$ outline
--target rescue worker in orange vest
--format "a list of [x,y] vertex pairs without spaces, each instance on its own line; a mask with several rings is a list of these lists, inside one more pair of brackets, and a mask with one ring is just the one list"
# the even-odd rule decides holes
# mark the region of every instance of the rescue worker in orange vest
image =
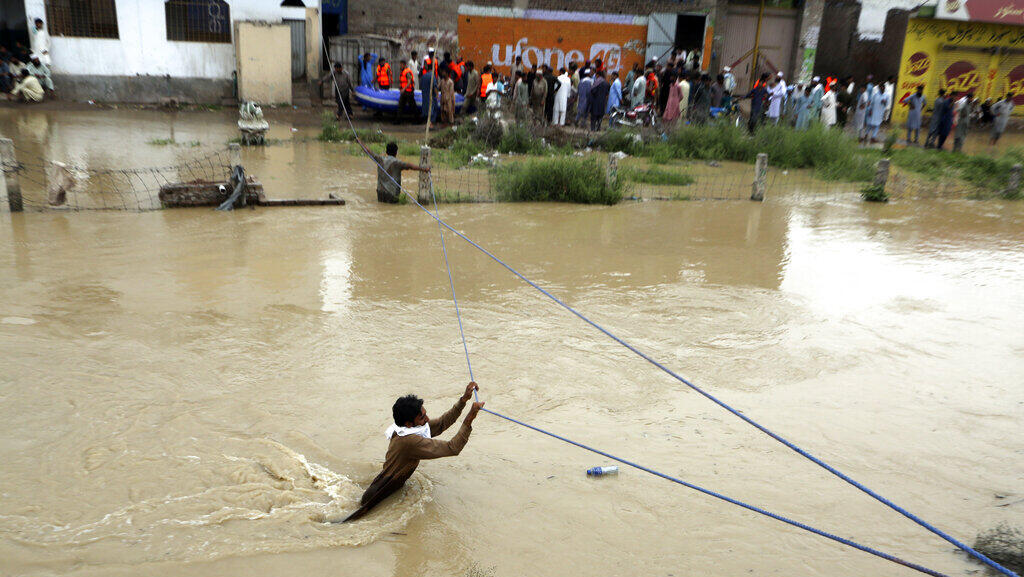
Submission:
[[438,73],[438,67],[439,63],[437,57],[436,57],[434,48],[428,46],[428,53],[424,60],[424,65],[422,73],[426,72],[429,67],[436,78]]
[[375,70],[375,82],[380,90],[389,90],[391,87],[391,69],[390,64],[381,56]]
[[460,93],[464,93],[466,80],[465,74],[466,64],[464,58],[460,55],[457,62],[453,63],[452,67],[456,74],[456,91]]
[[479,97],[482,99],[486,98],[487,94],[487,88],[493,81],[492,68],[490,64],[485,66],[481,75],[481,80]]
[[400,93],[395,118],[395,124],[402,123],[408,110],[414,122],[419,115],[417,110],[414,96],[415,82],[415,75],[404,59],[400,63],[401,70],[400,75]]

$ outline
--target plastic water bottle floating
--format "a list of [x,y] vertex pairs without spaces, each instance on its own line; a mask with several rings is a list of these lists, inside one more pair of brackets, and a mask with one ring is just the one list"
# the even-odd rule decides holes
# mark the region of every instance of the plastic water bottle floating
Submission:
[[619,470],[617,466],[606,466],[602,467],[594,467],[587,470],[587,476],[602,476],[606,475],[617,474]]

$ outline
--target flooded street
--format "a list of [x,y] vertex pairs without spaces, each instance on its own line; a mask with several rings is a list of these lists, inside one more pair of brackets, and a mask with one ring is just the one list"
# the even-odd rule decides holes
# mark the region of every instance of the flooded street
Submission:
[[[337,575],[386,576],[492,574],[498,576],[647,575],[908,576],[914,572],[631,469],[609,478],[587,478],[584,470],[610,461],[482,413],[460,457],[424,462],[403,490],[356,524],[323,523],[356,508],[361,491],[380,470],[394,398],[416,392],[434,417],[451,407],[469,380],[435,224],[414,206],[378,206],[371,162],[310,139],[317,131],[272,122],[273,147],[243,150],[243,163],[273,198],[343,196],[345,207],[64,212],[0,213],[0,541],[0,575],[101,576]],[[625,202],[614,207],[543,204],[442,205],[441,217],[583,313],[746,414],[966,543],[1001,521],[1024,525],[1024,298],[1024,202],[943,200],[865,204],[854,194],[826,199],[769,194],[768,202]],[[487,408],[954,576],[980,570],[946,543],[730,415],[562,310],[465,243],[449,236],[447,242],[474,372]],[[220,149],[237,134],[233,114],[110,111],[55,113],[2,109],[0,133],[14,140],[21,161],[60,160],[96,168],[162,166]],[[161,137],[199,145],[150,145]]]

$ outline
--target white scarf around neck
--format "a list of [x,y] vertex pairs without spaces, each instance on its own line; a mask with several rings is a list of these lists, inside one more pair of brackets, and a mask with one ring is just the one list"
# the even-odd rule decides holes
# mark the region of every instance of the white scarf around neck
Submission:
[[429,422],[419,427],[404,427],[396,424],[392,424],[385,430],[385,437],[390,440],[395,435],[402,436],[415,435],[419,435],[427,439],[431,438],[430,426]]

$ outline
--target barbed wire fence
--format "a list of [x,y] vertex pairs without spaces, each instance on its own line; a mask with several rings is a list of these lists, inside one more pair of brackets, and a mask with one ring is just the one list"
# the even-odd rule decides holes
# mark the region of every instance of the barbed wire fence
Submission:
[[164,185],[225,182],[229,180],[232,166],[232,154],[228,149],[218,150],[173,165],[117,169],[107,168],[93,168],[34,157],[29,152],[15,148],[16,157],[27,160],[10,160],[5,154],[2,160],[4,175],[8,183],[15,182],[20,190],[21,204],[24,210],[40,211],[47,210],[61,210],[76,211],[99,210],[148,211],[161,209],[160,190]]

